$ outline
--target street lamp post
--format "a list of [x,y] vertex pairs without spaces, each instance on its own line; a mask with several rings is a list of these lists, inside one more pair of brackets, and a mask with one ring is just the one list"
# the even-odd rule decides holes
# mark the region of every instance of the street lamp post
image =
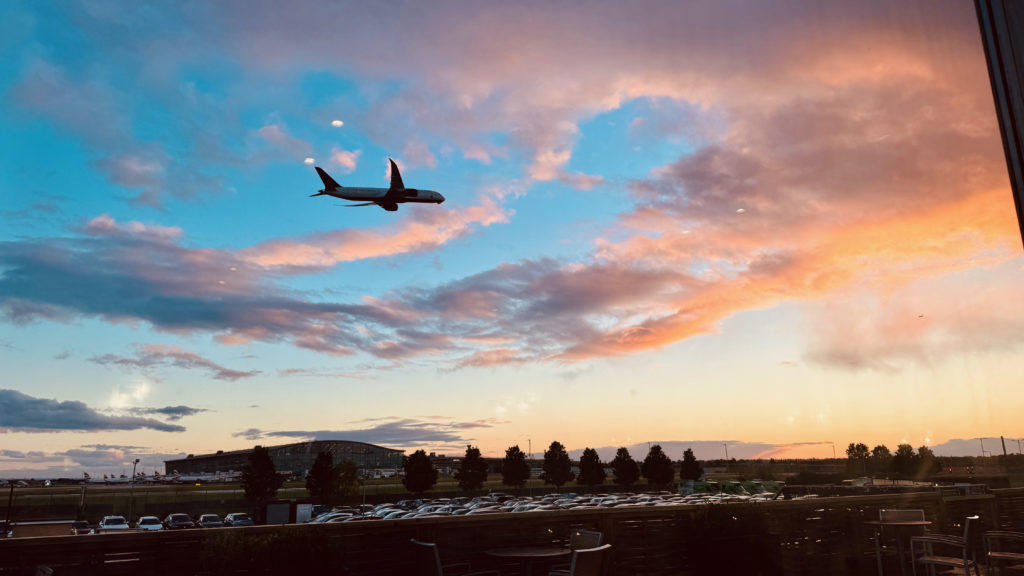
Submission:
[[130,507],[128,520],[129,525],[133,516],[134,508],[134,488],[136,477],[136,469],[137,465],[140,461],[137,457],[133,464],[133,471],[131,481],[130,503]]

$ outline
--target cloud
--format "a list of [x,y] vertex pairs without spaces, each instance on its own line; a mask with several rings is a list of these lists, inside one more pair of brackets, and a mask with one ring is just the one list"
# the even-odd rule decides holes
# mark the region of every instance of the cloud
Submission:
[[177,421],[186,416],[190,416],[209,411],[208,409],[196,408],[181,405],[176,406],[170,406],[159,408],[143,408],[145,407],[129,408],[130,413],[144,415],[159,415],[164,417],[170,421]]
[[439,450],[460,448],[474,441],[473,437],[467,435],[462,431],[485,428],[492,428],[505,423],[502,419],[490,418],[464,422],[446,420],[442,421],[423,420],[408,418],[377,418],[363,423],[380,422],[370,427],[333,430],[305,430],[261,431],[262,437],[292,438],[305,438],[318,440],[341,439],[414,449],[430,447]]
[[265,142],[270,145],[273,150],[286,154],[295,159],[304,159],[310,156],[312,152],[312,145],[308,142],[294,137],[288,134],[282,126],[278,124],[269,124],[260,128],[256,131],[259,137]]
[[332,148],[330,159],[331,164],[340,168],[345,173],[351,173],[356,169],[358,159],[362,151],[347,151],[336,148]]
[[331,126],[336,127],[342,127],[344,124],[344,122],[340,120],[332,120],[331,122]]
[[249,428],[249,429],[238,432],[232,434],[232,437],[239,437],[244,438],[248,440],[258,440],[264,436],[264,432],[258,429],[254,428]]
[[114,365],[129,368],[138,368],[148,373],[154,368],[170,366],[181,369],[201,369],[207,371],[214,379],[234,381],[255,376],[261,373],[257,370],[249,371],[239,371],[226,368],[208,359],[175,346],[155,344],[136,346],[136,357],[128,357],[109,354],[91,357],[90,361],[103,365]]
[[66,431],[135,430],[146,428],[166,432],[180,432],[185,430],[183,426],[174,425],[147,418],[104,415],[78,401],[61,401],[31,397],[17,390],[0,390],[0,430],[32,433]]
[[508,221],[510,214],[493,198],[481,195],[478,205],[465,207],[458,211],[419,212],[405,216],[394,226],[387,230],[349,229],[310,235],[296,240],[271,240],[243,250],[238,255],[247,262],[266,268],[305,270],[330,267],[339,263],[433,250],[451,241],[471,234],[477,226],[484,227]]

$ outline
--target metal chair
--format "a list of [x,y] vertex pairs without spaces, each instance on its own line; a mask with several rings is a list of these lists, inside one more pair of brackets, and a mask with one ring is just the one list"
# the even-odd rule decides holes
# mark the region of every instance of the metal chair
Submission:
[[[903,541],[899,528],[879,525],[876,529],[874,541],[877,566],[879,576],[884,576],[883,559],[887,556],[897,556],[902,570],[904,560]],[[908,522],[925,521],[925,513],[923,509],[879,509],[879,522]]]
[[556,571],[549,573],[549,576],[595,576],[603,576],[604,573],[605,553],[611,546],[609,543],[604,545],[592,548],[573,550],[569,572]]
[[[963,568],[965,576],[969,576],[972,567],[977,576],[980,576],[980,569],[973,556],[973,552],[971,548],[971,538],[975,525],[980,520],[979,516],[975,515],[965,518],[963,525],[963,536],[949,535],[930,535],[911,537],[911,556],[913,560],[913,574],[916,576],[916,568],[919,563],[928,567],[929,574],[933,574],[936,566],[951,568]],[[945,552],[957,551],[956,555],[938,554],[933,550],[937,547]],[[922,555],[918,557],[916,553],[920,543]]]
[[988,531],[983,534],[985,558],[989,574],[1002,573],[1004,565],[1011,564],[1019,566],[1024,565],[1024,533],[1004,531]]
[[410,541],[414,546],[416,556],[417,574],[424,576],[473,576],[481,576],[486,575],[499,576],[499,572],[495,570],[471,570],[470,563],[458,563],[442,565],[439,550],[437,544],[411,539]]
[[[570,534],[569,543],[569,548],[572,550],[595,548],[601,545],[603,540],[603,533],[598,531],[576,529]],[[571,563],[561,563],[552,567],[549,575],[565,576],[570,574],[571,567]]]

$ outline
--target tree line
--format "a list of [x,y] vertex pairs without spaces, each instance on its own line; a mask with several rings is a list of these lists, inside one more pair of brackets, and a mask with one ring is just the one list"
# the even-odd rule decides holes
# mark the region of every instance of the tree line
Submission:
[[852,474],[871,475],[889,475],[899,478],[916,479],[929,477],[939,470],[939,464],[933,451],[927,446],[920,446],[916,452],[912,445],[905,443],[899,444],[895,452],[891,452],[885,445],[878,445],[869,450],[867,445],[862,443],[850,443],[846,451],[847,457],[847,471]]
[[[546,451],[540,476],[544,483],[559,488],[575,479],[576,484],[592,488],[603,484],[607,477],[606,467],[611,469],[614,483],[629,488],[644,477],[650,487],[666,487],[673,483],[675,476],[675,463],[665,454],[660,445],[652,445],[642,462],[636,462],[625,447],[619,448],[614,459],[608,464],[604,463],[594,449],[588,447],[583,451],[579,464],[579,474],[574,473],[568,453],[561,443],[554,441]],[[357,494],[361,481],[355,464],[347,460],[335,463],[330,452],[320,452],[306,477],[306,488],[314,499],[329,506],[347,496]],[[255,503],[260,509],[275,496],[283,483],[266,448],[256,445],[242,471],[242,483],[246,499]],[[410,493],[421,494],[431,489],[437,482],[438,472],[424,450],[418,450],[404,458],[402,483]],[[480,490],[488,476],[488,466],[478,447],[467,445],[466,452],[454,477],[461,489],[468,492]],[[502,484],[511,487],[523,487],[532,474],[524,452],[517,444],[507,449],[501,465]],[[686,449],[679,465],[681,480],[699,480],[705,472],[690,449]]]
[[[667,487],[675,481],[675,463],[665,454],[660,445],[653,445],[642,462],[636,462],[625,447],[619,448],[614,459],[609,464],[603,463],[594,448],[585,448],[580,458],[578,475],[574,472],[568,453],[560,442],[554,441],[544,453],[540,479],[546,484],[560,488],[575,479],[577,485],[593,488],[603,484],[607,477],[606,467],[611,469],[614,483],[627,488],[633,486],[643,476],[650,487]],[[425,492],[436,484],[437,473],[424,450],[418,450],[405,459],[403,485],[411,492],[417,494]],[[463,491],[469,492],[481,489],[488,476],[488,467],[478,448],[469,445],[454,477]],[[526,455],[517,444],[506,449],[501,465],[502,485],[519,489],[525,485],[531,474]],[[690,449],[686,449],[680,464],[680,480],[699,480],[703,475],[703,468]]]

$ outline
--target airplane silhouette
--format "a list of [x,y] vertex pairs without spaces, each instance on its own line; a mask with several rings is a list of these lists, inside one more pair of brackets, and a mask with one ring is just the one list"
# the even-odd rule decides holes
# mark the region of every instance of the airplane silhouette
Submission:
[[309,197],[327,195],[342,199],[353,201],[365,201],[362,203],[345,205],[349,207],[377,205],[388,211],[396,211],[400,203],[433,203],[440,204],[445,201],[444,196],[437,192],[429,190],[406,188],[403,182],[398,168],[395,162],[389,158],[391,170],[391,184],[389,188],[345,187],[341,186],[319,166],[315,168],[325,187]]

